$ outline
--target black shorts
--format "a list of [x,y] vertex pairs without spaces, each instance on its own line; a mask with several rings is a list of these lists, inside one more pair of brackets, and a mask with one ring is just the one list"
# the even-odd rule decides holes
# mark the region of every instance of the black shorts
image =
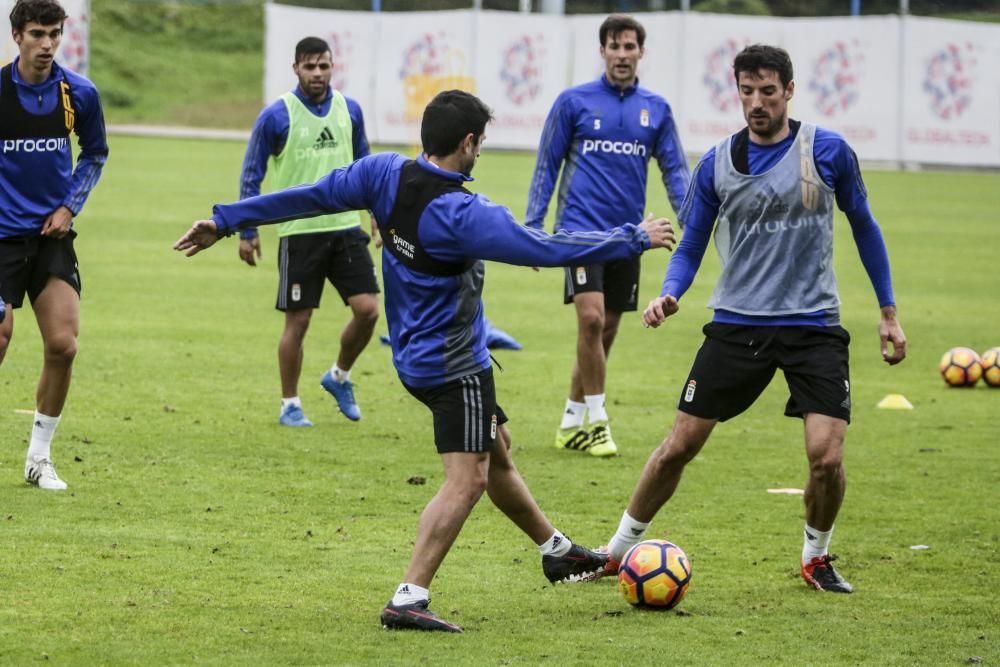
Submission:
[[319,308],[325,280],[329,280],[339,293],[346,306],[350,297],[360,294],[374,294],[379,292],[374,264],[367,248],[371,238],[359,228],[344,231],[312,233],[280,237],[278,251],[279,283],[276,308],[281,311]]
[[453,381],[432,387],[416,388],[403,384],[407,391],[430,409],[433,417],[436,450],[441,454],[454,452],[481,453],[492,451],[498,426],[508,422],[507,417],[500,406],[496,404],[495,388],[492,367],[476,374],[465,376]]
[[564,304],[572,303],[576,294],[588,292],[603,292],[605,297],[605,309],[616,312],[629,312],[637,310],[638,289],[641,261],[639,255],[632,258],[600,264],[565,267]]
[[790,395],[785,408],[785,416],[798,417],[814,412],[850,422],[851,408],[849,370],[849,333],[841,327],[758,327],[716,323],[704,326],[705,340],[697,355],[682,392],[678,407],[681,411],[699,417],[725,421],[738,415],[750,407],[763,391],[779,368],[784,372]]
[[0,239],[0,296],[11,308],[21,308],[26,292],[31,302],[35,301],[48,282],[50,275],[58,277],[71,285],[78,295],[83,291],[73,244],[76,233],[71,229],[68,234],[61,238],[43,236],[8,238]]

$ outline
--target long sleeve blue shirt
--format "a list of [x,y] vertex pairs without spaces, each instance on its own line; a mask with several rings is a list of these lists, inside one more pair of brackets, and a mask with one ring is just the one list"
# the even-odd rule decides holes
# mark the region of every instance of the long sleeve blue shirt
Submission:
[[644,216],[649,158],[656,158],[671,204],[675,211],[679,210],[690,180],[690,172],[670,106],[663,97],[636,85],[623,90],[613,85],[602,75],[599,79],[563,91],[555,101],[547,117],[540,140],[536,165],[529,192],[525,225],[542,228],[561,165],[562,173],[559,189],[555,228],[576,231],[608,230],[623,223],[641,220]]
[[102,108],[96,87],[88,79],[54,63],[50,77],[43,83],[34,85],[24,81],[18,74],[19,57],[13,62],[12,75],[20,104],[27,113],[40,116],[50,114],[61,103],[59,82],[66,80],[70,87],[70,94],[75,115],[74,129],[79,141],[79,152],[74,169],[70,142],[55,150],[34,150],[18,155],[27,149],[13,140],[4,141],[0,166],[0,238],[38,236],[48,216],[61,206],[68,208],[75,216],[80,213],[90,193],[98,181],[109,152]]
[[[889,258],[881,230],[869,207],[867,194],[856,156],[840,134],[817,127],[814,145],[814,157],[821,179],[834,190],[838,207],[848,218],[860,257],[875,291],[880,306],[894,305]],[[679,300],[691,285],[705,253],[721,204],[715,188],[715,147],[708,150],[695,168],[692,185],[678,217],[685,230],[682,239],[671,258],[660,295],[671,295]],[[744,315],[719,309],[715,311],[713,321],[736,324],[788,326],[800,325],[824,326],[828,320],[825,311],[778,317]],[[779,162],[794,142],[795,134],[791,132],[787,138],[773,145],[759,145],[750,141],[748,147],[749,175],[757,175],[767,171]]]
[[[481,299],[484,271],[481,261],[459,276],[435,276],[409,269],[387,250],[383,250],[382,261],[386,312],[395,367],[402,381],[413,387],[434,386],[489,367],[485,322]],[[609,232],[570,233],[562,231],[552,235],[520,225],[507,208],[494,203],[482,195],[458,191],[446,193],[432,200],[418,219],[418,238],[431,258],[449,263],[488,260],[528,266],[558,266],[576,263],[600,263],[637,255],[651,246],[649,236],[636,225],[626,224]],[[316,183],[213,207],[213,217],[220,235],[230,234],[246,226],[269,224],[340,211],[370,209],[378,221],[388,221],[394,207],[402,168],[408,159],[392,152],[369,156],[333,172]],[[422,168],[457,183],[472,179],[462,174],[442,170],[422,156],[416,160]],[[455,322],[471,328],[471,335],[456,349]]]
[[[266,174],[269,159],[281,153],[287,140],[290,123],[287,107],[282,100],[278,99],[263,110],[256,119],[246,150],[240,178],[240,200],[260,194],[261,186]],[[370,154],[370,149],[365,130],[363,113],[359,104],[352,98],[344,96],[352,124],[352,144],[355,161]],[[332,90],[328,92],[323,101],[317,104],[297,86],[293,92],[308,110],[318,117],[325,117],[329,112],[332,101]],[[258,234],[255,228],[249,228],[241,231],[241,238],[253,238]]]

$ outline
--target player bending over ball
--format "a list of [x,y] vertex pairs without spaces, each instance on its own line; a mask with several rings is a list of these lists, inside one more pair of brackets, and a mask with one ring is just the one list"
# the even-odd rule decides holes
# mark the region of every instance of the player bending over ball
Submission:
[[675,237],[669,220],[648,218],[607,232],[551,235],[521,226],[507,209],[463,188],[478,159],[492,113],[476,96],[460,91],[446,91],[435,97],[424,111],[421,129],[423,152],[415,161],[393,153],[368,156],[329,174],[318,183],[214,207],[212,219],[199,221],[173,246],[192,255],[244,227],[330,212],[365,209],[372,210],[382,233],[385,303],[394,364],[404,387],[433,413],[435,443],[444,468],[445,481],[420,517],[415,545],[405,579],[380,615],[384,627],[461,632],[458,626],[440,618],[428,609],[430,583],[469,515],[483,493],[540,548],[544,575],[553,582],[593,579],[606,565],[606,556],[577,546],[553,527],[537,505],[511,459],[511,439],[503,410],[497,405],[490,357],[487,349],[482,300],[485,259],[529,266],[556,266],[579,262],[603,262],[635,256],[652,247],[671,247]]

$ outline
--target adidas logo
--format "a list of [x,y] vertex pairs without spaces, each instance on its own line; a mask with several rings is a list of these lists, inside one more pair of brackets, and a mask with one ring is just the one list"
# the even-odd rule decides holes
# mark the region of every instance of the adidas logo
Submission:
[[814,541],[816,540],[816,536],[813,535],[806,531],[805,534],[808,540]]
[[332,132],[328,127],[324,127],[313,146],[313,150],[319,150],[336,147],[338,143]]
[[408,585],[404,585],[397,591],[401,594],[409,594],[410,592]]
[[557,535],[553,537],[552,549],[553,548],[554,549],[560,545],[563,539],[559,536]]
[[644,530],[635,528],[631,528],[631,532],[633,533],[633,536],[638,537],[642,535]]

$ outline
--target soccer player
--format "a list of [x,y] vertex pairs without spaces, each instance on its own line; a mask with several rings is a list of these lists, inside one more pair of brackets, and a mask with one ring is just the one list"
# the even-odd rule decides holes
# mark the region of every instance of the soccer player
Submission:
[[513,464],[506,416],[497,403],[483,315],[484,259],[531,266],[549,266],[623,259],[652,247],[671,247],[673,230],[668,220],[647,218],[604,232],[548,234],[519,225],[507,209],[463,188],[478,158],[492,112],[475,96],[458,90],[439,93],[424,110],[421,131],[423,154],[413,161],[393,153],[369,156],[332,173],[315,184],[214,207],[212,219],[197,222],[173,247],[192,255],[247,225],[274,223],[291,216],[355,209],[371,209],[382,230],[385,300],[394,364],[405,389],[429,408],[433,416],[435,444],[443,465],[446,480],[421,515],[412,557],[403,582],[380,616],[385,627],[461,632],[460,628],[428,610],[430,583],[475,504],[485,491],[492,502],[539,546],[544,574],[551,582],[587,580],[605,569],[606,557],[574,544],[548,522]]
[[[277,348],[282,395],[279,424],[294,427],[313,426],[303,411],[298,387],[303,361],[303,344],[314,309],[319,307],[325,280],[329,280],[351,311],[351,318],[341,333],[339,354],[333,366],[321,377],[320,385],[334,397],[340,411],[351,421],[362,418],[350,378],[351,368],[371,338],[379,314],[378,289],[374,266],[367,247],[370,237],[360,228],[360,212],[354,210],[305,219],[289,219],[279,226],[278,270],[279,282],[276,309],[285,313],[285,325]],[[271,179],[275,190],[313,182],[337,168],[370,154],[360,105],[331,87],[332,61],[328,43],[316,37],[303,38],[296,46],[293,67],[299,84],[261,112],[251,134],[242,169],[239,198],[258,196],[270,159],[273,164]],[[261,244],[256,228],[249,227],[240,231],[239,257],[251,267],[261,255]]]
[[[97,90],[89,80],[55,63],[54,59],[61,40],[66,13],[56,0],[18,0],[10,14],[13,39],[18,47],[18,57],[0,70],[0,141],[4,150],[0,165],[0,303],[6,302],[6,316],[0,319],[0,363],[6,354],[14,328],[14,310],[21,308],[27,292],[43,342],[43,364],[36,394],[36,408],[23,473],[27,482],[46,490],[66,490],[52,462],[51,443],[67,398],[79,334],[81,281],[72,240],[77,236],[72,224],[99,178],[108,154],[103,114]],[[70,142],[71,131],[78,135],[80,150],[74,170]]]
[[[644,209],[649,158],[656,157],[673,209],[678,211],[691,176],[669,104],[664,98],[638,85],[637,66],[644,53],[645,29],[631,16],[615,14],[608,17],[599,28],[600,50],[606,72],[596,80],[561,92],[549,112],[540,141],[536,166],[529,192],[526,225],[541,229],[561,165],[562,169],[555,229],[571,231],[604,231],[641,216]],[[576,362],[572,371],[568,397],[555,440],[556,448],[586,451],[597,458],[615,455],[618,449],[611,435],[605,389],[608,355],[617,334],[622,313],[637,310],[640,256],[604,263],[576,263],[565,269],[564,304],[574,303],[577,320]]]
[[882,358],[891,366],[905,359],[907,342],[896,315],[888,255],[880,229],[870,210],[856,155],[837,133],[788,118],[788,105],[795,91],[791,59],[782,48],[754,44],[735,57],[734,70],[747,127],[708,151],[695,169],[694,181],[679,216],[686,232],[667,269],[661,295],[651,301],[642,316],[645,326],[657,327],[679,310],[678,302],[693,281],[713,230],[723,269],[709,304],[715,314],[683,388],[673,429],[647,461],[609,548],[612,570],[628,548],[641,539],[654,515],[673,495],[686,464],[698,454],[717,422],[734,418],[753,404],[779,368],[783,371],[790,393],[784,415],[803,419],[809,475],[805,491],[805,529],[800,572],[806,583],[820,590],[850,594],[852,587],[834,569],[828,546],[845,491],[843,444],[851,412],[847,332],[840,326],[838,293],[832,266],[834,204],[845,213],[881,309],[879,329]]

